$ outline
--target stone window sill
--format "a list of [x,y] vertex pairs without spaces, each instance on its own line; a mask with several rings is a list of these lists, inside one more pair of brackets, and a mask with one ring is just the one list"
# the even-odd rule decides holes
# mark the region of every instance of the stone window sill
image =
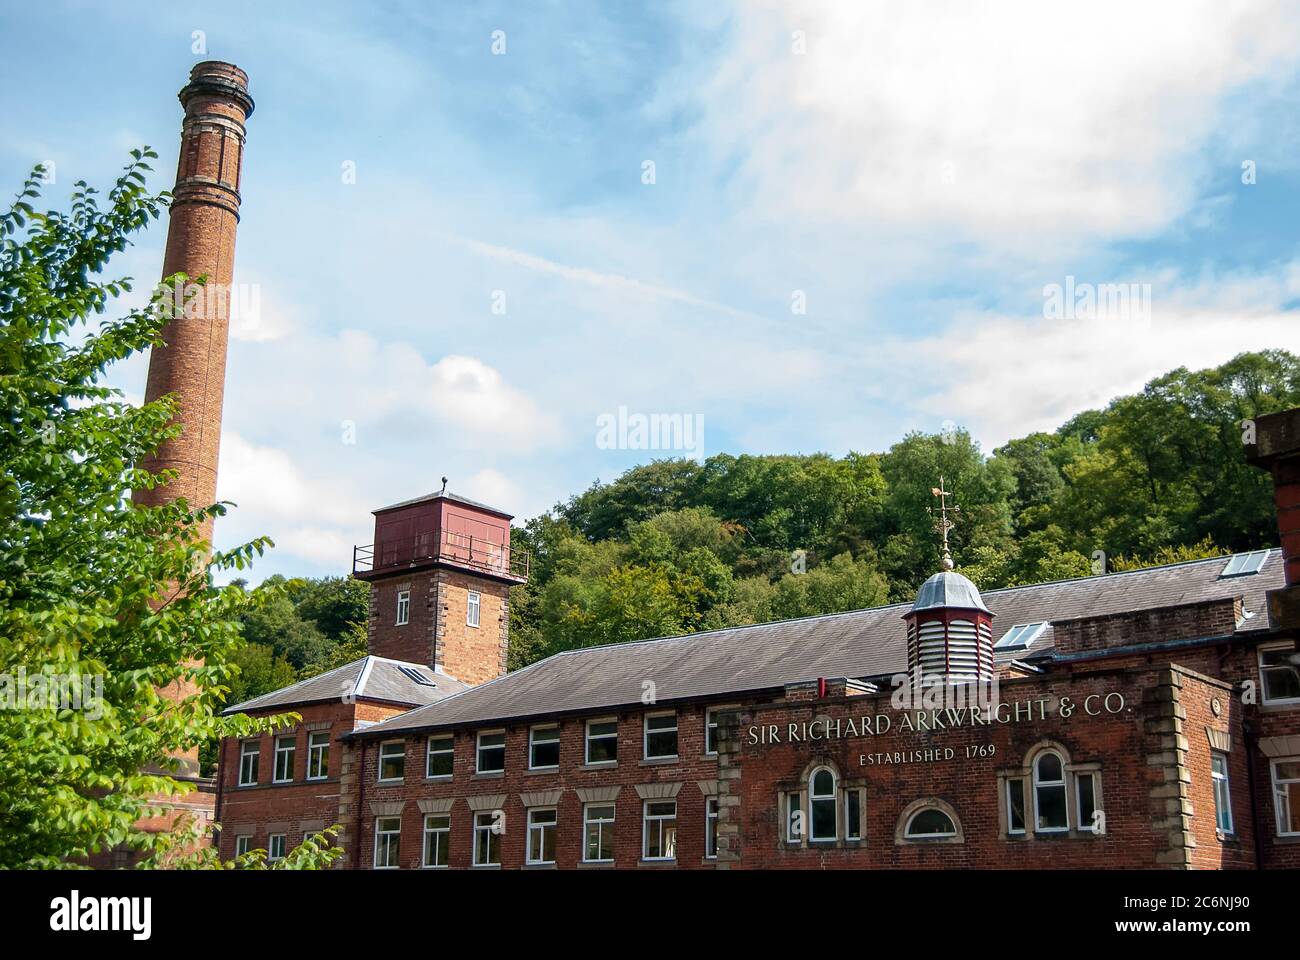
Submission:
[[504,771],[495,771],[493,772],[488,772],[476,773],[472,775],[472,779],[479,780],[502,779],[504,776]]
[[595,771],[615,769],[617,766],[617,761],[603,761],[594,763],[586,763],[577,768],[585,771]]
[[666,766],[680,763],[680,759],[677,755],[670,757],[663,757],[649,758],[639,761],[639,766],[643,767],[660,766]]

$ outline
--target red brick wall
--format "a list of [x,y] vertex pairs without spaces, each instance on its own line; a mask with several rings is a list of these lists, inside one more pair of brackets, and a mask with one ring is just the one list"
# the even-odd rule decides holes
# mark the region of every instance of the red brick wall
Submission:
[[[1185,712],[1185,733],[1188,743],[1186,762],[1190,776],[1189,793],[1194,814],[1192,821],[1195,844],[1192,855],[1193,867],[1209,869],[1240,868],[1254,866],[1254,829],[1251,814],[1245,740],[1242,728],[1244,710],[1238,697],[1233,697],[1232,684],[1195,674],[1183,673],[1179,702]],[[1221,836],[1217,830],[1211,761],[1211,745],[1207,729],[1228,734],[1230,748],[1227,752],[1233,828],[1232,835]],[[1214,711],[1215,702],[1219,708],[1218,716]]]
[[1240,615],[1241,597],[1211,600],[1200,603],[1052,622],[1056,653],[1069,654],[1144,643],[1225,636],[1234,632]]
[[[434,662],[435,630],[437,606],[434,571],[426,570],[372,582],[368,621],[368,652],[381,657],[432,666]],[[398,593],[409,589],[410,601],[408,624],[396,624]]]
[[[286,833],[286,845],[289,850],[303,839],[304,825],[318,829],[340,823],[340,785],[345,746],[336,738],[353,729],[356,720],[380,721],[403,711],[399,708],[363,702],[351,704],[336,702],[306,705],[293,709],[303,719],[293,727],[260,736],[259,782],[256,786],[242,787],[238,785],[241,739],[227,738],[221,745],[219,774],[221,797],[218,819],[222,826],[218,847],[223,859],[234,856],[236,835],[252,834],[251,849],[266,848],[269,833]],[[327,779],[306,781],[308,724],[327,721],[331,737]],[[294,778],[291,783],[273,784],[275,739],[289,735],[295,736]],[[290,711],[261,711],[259,715]]]
[[615,862],[618,867],[636,868],[640,862],[642,835],[642,800],[634,788],[638,783],[681,782],[677,798],[677,868],[696,868],[713,863],[703,860],[705,800],[697,782],[717,779],[718,758],[704,755],[704,707],[692,706],[678,710],[678,763],[642,762],[642,712],[619,713],[619,751],[617,767],[583,770],[585,718],[567,718],[561,722],[560,770],[556,772],[528,772],[528,725],[507,727],[505,775],[474,775],[476,731],[457,731],[452,781],[424,780],[426,738],[422,735],[407,740],[405,783],[387,786],[377,782],[378,743],[367,741],[362,772],[365,787],[361,842],[357,845],[355,866],[369,870],[373,863],[375,816],[369,807],[370,801],[407,801],[402,813],[402,868],[420,867],[423,816],[416,803],[419,798],[458,798],[452,809],[450,864],[455,869],[472,865],[472,813],[463,796],[507,794],[501,863],[508,869],[525,865],[526,813],[520,797],[521,793],[564,789],[557,806],[557,867],[574,868],[582,858],[582,804],[574,788],[616,785],[622,787],[616,800]]
[[[238,744],[228,741],[223,752],[222,855],[233,853],[234,836],[251,825],[255,846],[265,846],[268,825],[290,823],[288,845],[300,840],[302,821],[343,822],[348,866],[372,866],[376,802],[403,801],[402,867],[420,865],[423,815],[416,803],[423,798],[452,798],[451,866],[471,866],[472,812],[465,798],[504,794],[503,866],[524,866],[527,817],[521,794],[558,790],[557,866],[583,868],[581,787],[616,786],[615,865],[625,868],[663,868],[641,863],[642,804],[636,785],[677,783],[678,868],[965,867],[1046,868],[1141,867],[1245,868],[1254,864],[1255,840],[1247,764],[1248,736],[1300,735],[1300,708],[1268,709],[1241,703],[1240,680],[1259,682],[1254,646],[1242,643],[1182,651],[1190,665],[1171,665],[1148,655],[1074,664],[1068,673],[1002,681],[998,699],[1004,702],[1046,701],[1047,719],[919,732],[903,730],[887,696],[844,695],[840,683],[818,700],[815,683],[793,686],[791,696],[733,706],[720,758],[704,755],[704,704],[678,706],[679,759],[668,764],[642,761],[642,710],[619,711],[619,762],[615,768],[583,768],[585,717],[562,717],[560,770],[527,771],[528,723],[507,725],[506,772],[500,776],[474,774],[475,729],[456,731],[453,780],[425,780],[425,735],[406,740],[406,778],[398,785],[377,783],[378,742],[370,739],[332,746],[330,784],[303,784],[307,731],[299,729],[297,783],[285,786],[236,788]],[[1001,828],[998,772],[1023,768],[1027,753],[1046,740],[1060,746],[1073,764],[1098,763],[1107,833],[1004,837]],[[837,768],[842,786],[866,789],[863,842],[793,846],[783,843],[778,793],[803,788],[807,770],[823,761]],[[880,737],[755,745],[747,735],[750,726],[801,724],[823,715],[838,718],[870,716],[888,713],[894,726]],[[935,796],[954,807],[964,833],[964,843],[898,844],[894,833],[909,802]],[[1267,758],[1254,757],[1260,843],[1266,867],[1300,867],[1300,844],[1276,838]],[[1208,728],[1228,734],[1235,834],[1227,839],[1216,836]],[[303,707],[304,723],[327,717],[336,736],[359,719],[379,719],[399,711],[368,704]],[[698,781],[717,782],[720,792],[723,860],[704,860],[705,794]],[[862,767],[862,754],[950,747],[954,760]],[[1123,694],[1124,710],[1087,718],[1081,710],[1085,696],[1110,692]],[[263,737],[262,780],[269,783],[273,761],[271,736]],[[1069,718],[1055,715],[1062,696],[1076,706]],[[964,755],[980,746],[994,748],[992,756]]]
[[[494,679],[505,672],[509,621],[509,585],[486,578],[444,569],[411,572],[372,582],[368,624],[369,652],[384,657],[435,666],[463,682],[472,685]],[[401,590],[410,590],[409,623],[396,625],[397,597]],[[469,591],[480,593],[479,627],[466,624]]]
[[[440,601],[438,630],[436,642],[437,664],[445,672],[467,684],[479,684],[496,678],[506,672],[509,616],[509,586],[486,579],[452,571],[441,571],[438,576]],[[471,590],[480,593],[479,627],[472,627],[467,624],[468,597]]]
[[[1072,683],[1066,679],[1003,682],[999,700],[1009,701],[1067,696],[1078,705],[1089,693],[1122,692],[1127,704],[1122,714],[1085,718],[1078,709],[1069,720],[1049,720],[916,733],[902,730],[887,697],[776,704],[742,711],[738,719],[740,748],[732,761],[741,769],[739,816],[740,868],[923,868],[988,867],[1012,868],[1154,866],[1156,844],[1150,823],[1148,795],[1153,782],[1144,758],[1148,750],[1143,726],[1142,675],[1108,674]],[[1064,746],[1072,763],[1102,762],[1102,803],[1107,823],[1106,836],[1038,836],[1031,840],[1000,837],[998,770],[1022,767],[1026,753],[1046,739]],[[783,842],[778,794],[804,788],[804,772],[818,763],[835,767],[846,786],[866,786],[864,838],[861,843],[791,845]],[[872,716],[878,713],[891,715],[894,728],[882,736],[793,744],[750,744],[747,728],[775,723],[781,731],[823,715],[833,718]],[[894,837],[904,810],[915,800],[931,797],[943,800],[956,811],[965,837],[964,843],[897,844]],[[956,758],[940,762],[861,766],[861,755],[951,747]],[[965,758],[965,749],[993,745],[993,756]]]

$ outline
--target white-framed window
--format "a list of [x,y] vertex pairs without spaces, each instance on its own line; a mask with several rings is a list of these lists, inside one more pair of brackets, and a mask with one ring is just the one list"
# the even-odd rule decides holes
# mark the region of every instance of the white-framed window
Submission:
[[428,738],[426,760],[426,778],[433,779],[449,779],[453,776],[454,762],[454,735],[432,735]]
[[528,812],[527,827],[527,863],[531,865],[551,864],[555,863],[555,853],[557,812],[555,808],[530,808]]
[[909,819],[904,831],[904,836],[908,839],[926,840],[947,838],[956,836],[956,828],[950,816],[936,807],[926,807],[914,813]]
[[477,738],[476,761],[476,773],[494,773],[503,772],[505,768],[505,731],[488,731],[479,733]]
[[378,781],[383,782],[401,782],[404,778],[405,754],[405,741],[386,741],[380,745],[380,749],[378,765]]
[[247,786],[256,785],[258,780],[260,757],[260,741],[256,740],[242,742],[240,749],[239,786]]
[[395,625],[405,625],[409,623],[410,601],[410,590],[403,590],[397,592],[396,614]]
[[716,711],[711,710],[707,710],[705,714],[705,754],[709,756],[717,756],[717,751],[718,723]]
[[678,741],[677,718],[675,711],[646,714],[644,718],[643,755],[644,759],[665,759],[676,758],[678,753]]
[[533,770],[557,768],[559,764],[560,744],[560,728],[556,725],[530,728],[529,739],[529,769]]
[[859,789],[847,789],[845,793],[845,840],[862,840],[862,801],[863,791]]
[[1025,803],[1025,781],[1023,777],[1013,777],[1007,779],[1005,784],[1007,817],[1007,832],[1012,835],[1022,835],[1026,834]]
[[473,826],[474,842],[473,865],[478,866],[500,865],[500,836],[501,832],[499,811],[480,811],[475,813]]
[[251,848],[252,835],[240,835],[235,838],[235,856],[238,857],[247,854]]
[[447,868],[449,863],[450,814],[429,814],[424,817],[423,828],[423,841],[422,866],[426,868]]
[[614,765],[617,761],[618,721],[612,718],[590,720],[586,723],[584,763],[589,765],[602,764]]
[[278,834],[272,834],[268,836],[267,861],[272,862],[284,859],[286,852],[286,835],[282,833]]
[[1262,687],[1262,703],[1267,704],[1300,704],[1300,653],[1287,644],[1262,646],[1258,650],[1258,658]]
[[1217,751],[1211,751],[1211,771],[1217,828],[1222,835],[1232,835],[1234,831],[1231,805],[1229,767],[1227,754]]
[[294,767],[294,762],[296,751],[296,738],[292,736],[276,737],[274,751],[273,783],[284,783],[293,781]]
[[1300,836],[1300,756],[1271,760],[1271,774],[1274,793],[1274,801],[1277,832],[1278,836]]
[[478,628],[480,624],[481,600],[481,593],[474,591],[469,591],[467,597],[467,607],[466,622],[467,626]]
[[667,800],[644,800],[643,817],[643,838],[642,859],[647,860],[675,860],[675,852],[677,804],[675,799]]
[[587,803],[583,807],[584,832],[583,860],[590,863],[603,862],[612,862],[614,858],[614,829],[616,809],[614,803]]
[[823,767],[814,771],[809,780],[809,800],[810,840],[816,842],[834,841],[837,839],[836,780],[835,774],[829,768]]
[[718,855],[717,844],[717,834],[719,803],[717,797],[708,796],[705,803],[705,859],[716,859]]
[[400,845],[401,817],[377,817],[375,825],[375,838],[374,869],[396,869],[400,867]]
[[1055,752],[1049,750],[1042,753],[1035,759],[1033,770],[1035,818],[1035,831],[1040,833],[1068,831],[1068,808],[1064,766],[1063,758]]
[[1077,820],[1077,830],[1084,832],[1099,832],[1099,821],[1095,814],[1097,810],[1097,776],[1091,772],[1077,772],[1074,776],[1077,804],[1076,808]]
[[308,751],[307,780],[313,780],[324,779],[328,777],[328,763],[330,734],[326,731],[310,733],[308,737]]

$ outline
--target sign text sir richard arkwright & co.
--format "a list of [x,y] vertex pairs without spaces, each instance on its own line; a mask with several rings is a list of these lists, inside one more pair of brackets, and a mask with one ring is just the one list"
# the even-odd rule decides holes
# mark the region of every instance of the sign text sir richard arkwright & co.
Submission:
[[[840,718],[820,718],[805,722],[753,725],[746,730],[749,745],[811,742],[881,736],[894,729],[916,733],[928,733],[961,728],[1038,722],[1057,717],[1068,720],[1079,711],[1089,717],[1121,714],[1126,706],[1122,693],[1112,691],[1104,694],[1091,694],[1077,702],[1069,697],[1032,699],[979,706],[902,711],[896,724],[889,714],[881,713],[871,716]],[[949,747],[892,754],[863,754],[862,765],[900,762],[954,759],[957,753]],[[992,755],[990,744],[986,749],[974,745],[965,751],[969,758]]]

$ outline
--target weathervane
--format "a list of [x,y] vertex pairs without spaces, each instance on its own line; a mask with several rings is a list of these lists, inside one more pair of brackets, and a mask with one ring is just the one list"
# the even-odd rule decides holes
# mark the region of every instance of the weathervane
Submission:
[[[954,566],[949,547],[948,534],[955,526],[954,522],[948,518],[949,509],[955,515],[960,514],[960,508],[955,504],[949,508],[945,499],[953,494],[944,488],[944,477],[940,474],[940,485],[932,490],[932,495],[940,499],[940,516],[934,522],[934,529],[942,537],[942,558],[941,563],[944,570],[952,570]],[[930,512],[933,517],[933,508]]]

